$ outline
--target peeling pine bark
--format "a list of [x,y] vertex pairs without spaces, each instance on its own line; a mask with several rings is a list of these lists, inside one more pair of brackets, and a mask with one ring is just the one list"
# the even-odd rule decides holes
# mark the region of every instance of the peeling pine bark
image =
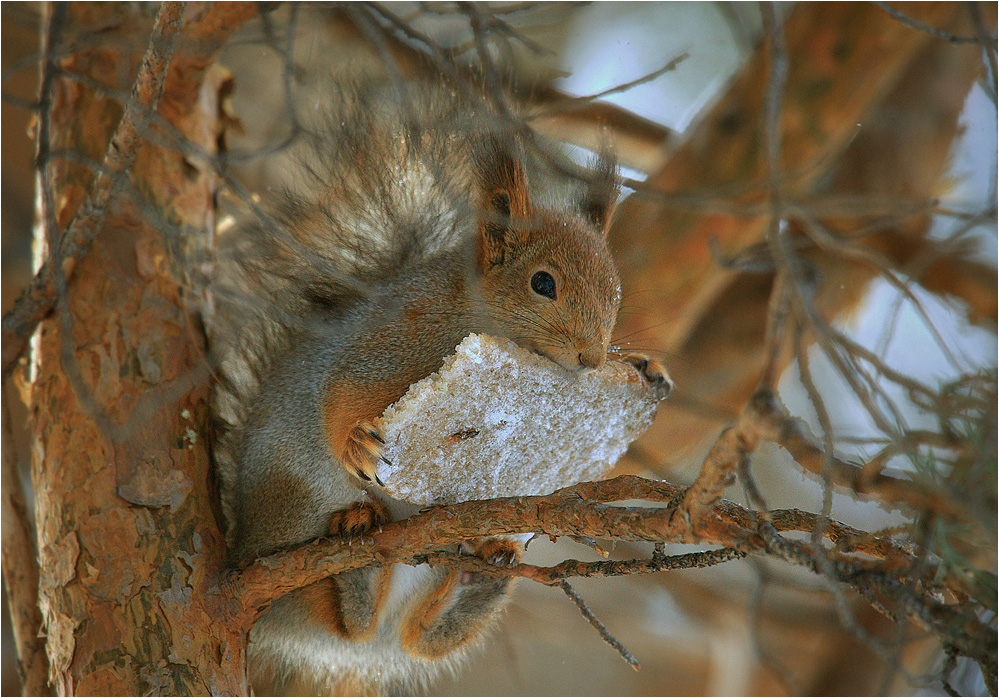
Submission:
[[48,695],[48,668],[44,639],[38,636],[41,620],[38,602],[39,573],[33,530],[28,520],[26,500],[15,459],[11,433],[9,406],[3,405],[3,463],[2,480],[3,500],[2,504],[3,572],[10,605],[12,629],[19,662],[19,670],[23,695]]
[[[157,228],[149,213],[174,230],[194,231],[188,244],[204,244],[213,206],[214,176],[208,168],[193,169],[180,153],[150,144],[147,107],[157,88],[145,82],[156,66],[140,71],[141,37],[149,35],[154,6],[78,3],[68,5],[60,67],[125,92],[138,72],[134,111],[124,116],[121,104],[68,78],[57,76],[52,95],[50,176],[60,230],[74,220],[94,223],[91,248],[77,259],[66,297],[53,299],[67,310],[40,323],[32,387],[32,467],[41,568],[39,596],[53,688],[61,694],[107,695],[247,693],[243,657],[245,627],[217,622],[227,615],[207,589],[217,586],[225,553],[211,504],[209,458],[200,428],[206,413],[204,384],[203,349],[191,343],[196,317],[172,268],[166,241],[171,231]],[[206,153],[214,150],[218,125],[218,90],[223,76],[205,69],[226,36],[256,11],[252,5],[239,3],[215,5],[166,3],[160,11],[163,29],[187,35],[170,61],[159,112]],[[101,176],[57,155],[66,150],[101,159],[107,149],[110,165]],[[211,43],[192,43],[207,22],[212,28]],[[117,172],[127,172],[131,186],[111,187]],[[83,394],[71,384],[72,361],[81,379]],[[101,41],[86,41],[94,31],[101,31]],[[116,128],[121,138],[107,148]]]

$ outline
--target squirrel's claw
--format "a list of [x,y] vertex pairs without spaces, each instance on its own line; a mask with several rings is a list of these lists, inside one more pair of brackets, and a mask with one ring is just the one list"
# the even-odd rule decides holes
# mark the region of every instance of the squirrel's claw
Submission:
[[673,389],[674,385],[665,368],[659,361],[640,353],[628,353],[620,355],[620,360],[635,367],[644,380],[654,389],[661,399],[665,399]]
[[483,559],[493,565],[504,567],[510,567],[518,563],[523,550],[522,544],[518,540],[500,537],[489,537],[463,542],[462,547],[464,552]]
[[362,421],[353,428],[348,435],[340,460],[343,467],[350,473],[366,482],[372,482],[383,488],[384,484],[377,471],[377,463],[381,461],[388,465],[392,465],[382,454],[382,446],[386,443],[377,428],[369,422]]
[[329,523],[329,531],[332,536],[352,541],[356,537],[362,537],[371,530],[382,525],[389,520],[389,512],[381,503],[370,501],[355,502],[345,509],[334,512],[331,516]]
[[[463,553],[480,558],[493,565],[501,567],[511,567],[519,562],[524,547],[518,540],[501,537],[487,537],[462,542],[460,548]],[[482,577],[477,572],[463,571],[458,575],[458,584],[466,585]]]

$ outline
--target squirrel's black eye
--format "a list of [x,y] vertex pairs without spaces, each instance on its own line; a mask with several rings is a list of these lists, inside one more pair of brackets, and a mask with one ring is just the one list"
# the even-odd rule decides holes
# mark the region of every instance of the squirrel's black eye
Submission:
[[539,295],[555,300],[556,296],[556,286],[554,278],[548,272],[540,271],[534,274],[531,279],[531,289]]

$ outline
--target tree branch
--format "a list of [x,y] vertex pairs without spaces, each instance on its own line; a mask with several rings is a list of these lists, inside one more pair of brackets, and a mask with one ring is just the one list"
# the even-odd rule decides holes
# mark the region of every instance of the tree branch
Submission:
[[[688,488],[632,476],[622,476],[611,480],[574,485],[545,496],[503,498],[436,507],[387,525],[372,536],[352,544],[324,539],[259,560],[228,580],[226,589],[239,600],[247,628],[258,610],[289,591],[356,567],[391,564],[445,564],[491,574],[521,576],[549,585],[558,585],[569,576],[608,576],[716,564],[748,554],[773,557],[820,572],[815,552],[809,545],[782,537],[782,531],[814,532],[820,516],[796,510],[779,510],[763,515],[719,498],[707,506],[701,492],[713,497],[714,490]],[[860,531],[828,518],[821,534],[835,545],[824,552],[832,580],[856,589],[862,594],[888,596],[902,602],[906,614],[962,651],[981,661],[996,633],[961,605],[945,605],[934,596],[940,589],[911,578],[915,557],[904,548],[886,538]],[[726,549],[670,558],[655,554],[651,560],[584,563],[570,560],[549,569],[520,564],[508,569],[491,566],[480,560],[441,551],[469,538],[530,532],[635,541],[721,545]],[[611,507],[610,502],[638,499],[663,504],[680,501],[676,507]],[[697,501],[700,517],[683,517],[686,503]],[[932,580],[932,569],[921,576]]]
[[602,639],[617,651],[634,670],[639,670],[640,666],[638,661],[624,645],[617,640],[593,613],[582,598],[567,581],[562,580],[558,585],[574,603],[589,623],[596,628]]

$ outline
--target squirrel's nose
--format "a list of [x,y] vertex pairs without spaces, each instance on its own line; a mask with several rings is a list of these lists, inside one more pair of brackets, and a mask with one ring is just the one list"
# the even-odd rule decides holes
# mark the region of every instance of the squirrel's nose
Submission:
[[593,344],[582,349],[579,353],[577,358],[580,365],[585,368],[590,369],[598,369],[603,365],[606,359],[606,349],[600,344]]

